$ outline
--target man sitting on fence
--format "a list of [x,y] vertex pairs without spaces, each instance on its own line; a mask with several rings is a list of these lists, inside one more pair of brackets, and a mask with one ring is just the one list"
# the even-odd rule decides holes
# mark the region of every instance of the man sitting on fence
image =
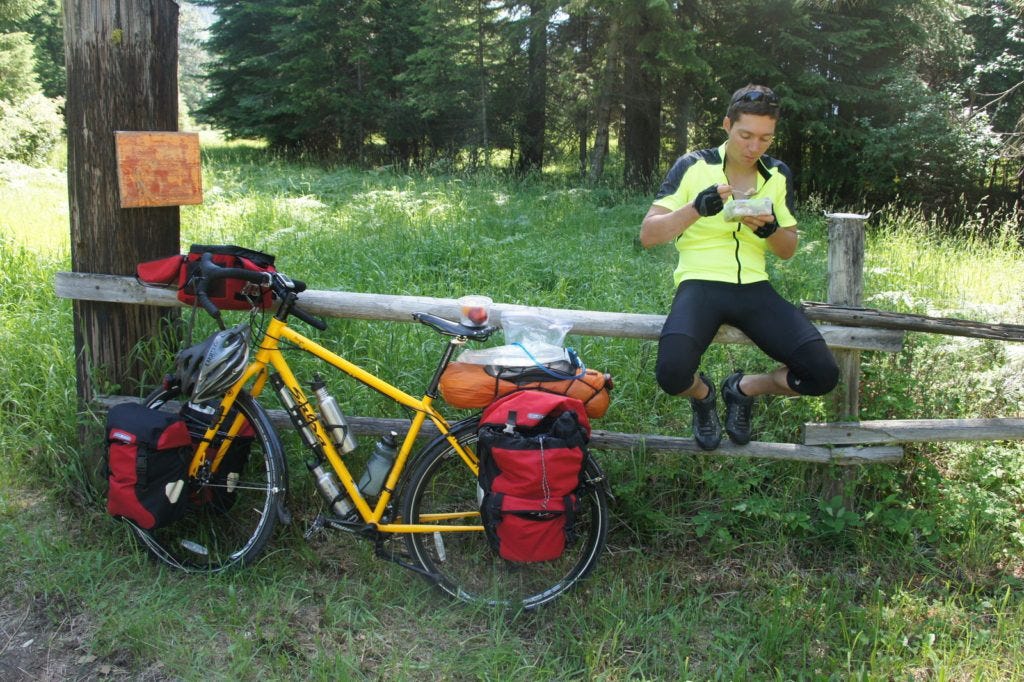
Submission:
[[[694,439],[703,450],[714,450],[722,441],[714,384],[698,370],[700,359],[723,323],[739,328],[765,353],[783,365],[768,374],[745,374],[737,370],[723,381],[721,389],[726,406],[726,432],[735,444],[749,443],[753,397],[764,394],[793,395],[823,395],[834,388],[838,380],[838,366],[819,332],[796,307],[783,299],[769,283],[765,267],[765,251],[786,260],[795,254],[798,238],[793,209],[793,187],[790,169],[782,162],[764,154],[772,142],[780,110],[779,98],[766,86],[748,85],[733,94],[723,124],[728,139],[719,147],[691,152],[678,159],[670,170],[642,224],[639,240],[645,248],[673,241],[680,255],[673,279],[678,289],[660,336],[656,377],[664,392],[689,398],[692,407]],[[726,218],[726,201],[754,199],[731,208],[763,210],[765,198],[772,200],[770,212]]]

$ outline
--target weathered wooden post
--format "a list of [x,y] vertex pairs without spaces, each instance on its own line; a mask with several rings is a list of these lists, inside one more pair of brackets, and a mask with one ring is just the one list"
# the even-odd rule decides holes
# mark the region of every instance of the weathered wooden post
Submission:
[[[120,130],[177,131],[177,55],[178,5],[172,0],[64,0],[65,49],[68,86],[66,108],[68,147],[68,174],[72,267],[75,271],[126,275],[133,274],[136,263],[179,252],[179,208],[120,208],[114,132]],[[90,381],[98,372],[103,379],[121,387],[122,392],[134,391],[141,372],[129,354],[138,341],[156,333],[162,318],[175,314],[173,309],[76,300],[74,307],[74,329],[79,398],[90,401],[94,388]]]
[[[825,214],[828,220],[828,303],[833,305],[859,307],[863,304],[863,280],[865,241],[864,224],[869,215],[846,213]],[[859,394],[860,350],[836,350],[834,354],[840,368],[840,383],[833,393],[836,416],[840,420],[857,420],[859,416]]]
[[[828,221],[828,303],[834,305],[861,307],[863,300],[863,277],[865,244],[864,223],[869,216],[849,213],[826,213]],[[860,350],[837,350],[833,353],[840,368],[839,384],[833,393],[833,410],[838,421],[859,420],[859,394]],[[844,495],[845,486],[853,480],[853,472],[845,467],[841,474],[822,481],[825,500]]]

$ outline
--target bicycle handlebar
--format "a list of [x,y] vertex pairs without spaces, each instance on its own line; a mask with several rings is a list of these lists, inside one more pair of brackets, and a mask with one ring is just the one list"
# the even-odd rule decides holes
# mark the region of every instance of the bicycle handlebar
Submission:
[[315,316],[296,306],[293,306],[291,312],[301,320],[313,327],[321,331],[327,330],[327,323],[323,320]]
[[[221,266],[212,261],[212,253],[204,252],[201,257],[198,266],[199,273],[195,286],[197,302],[215,319],[222,325],[220,309],[210,300],[207,291],[212,282],[223,279],[234,278],[270,288],[280,301],[290,292],[297,294],[307,290],[306,282],[294,280],[279,272],[262,272],[239,268],[230,268]],[[476,341],[485,341],[498,327],[469,327],[425,313],[413,313],[414,319],[430,326],[442,334],[463,337]],[[304,310],[293,302],[289,312],[304,322],[317,329],[323,331],[327,329],[327,322]]]
[[[214,319],[221,320],[220,310],[210,299],[207,292],[210,283],[223,279],[238,279],[270,288],[281,301],[289,291],[297,294],[307,290],[306,282],[291,279],[280,273],[260,272],[239,268],[229,268],[220,266],[213,262],[211,252],[202,253],[198,266],[199,274],[196,284],[196,300]],[[293,304],[290,312],[304,322],[321,331],[328,329],[326,322]]]

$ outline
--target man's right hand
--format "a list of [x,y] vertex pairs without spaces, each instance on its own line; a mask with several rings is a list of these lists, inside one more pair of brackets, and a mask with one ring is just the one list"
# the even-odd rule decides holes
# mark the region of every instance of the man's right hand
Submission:
[[715,215],[722,211],[723,207],[723,200],[718,185],[712,185],[696,195],[693,201],[694,209],[703,217],[707,217]]

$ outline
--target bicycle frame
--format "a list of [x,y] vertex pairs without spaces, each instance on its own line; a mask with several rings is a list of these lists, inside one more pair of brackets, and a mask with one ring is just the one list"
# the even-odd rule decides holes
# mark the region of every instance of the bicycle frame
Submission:
[[[242,389],[252,383],[251,393],[254,398],[260,396],[269,377],[269,368],[273,368],[291,393],[309,428],[316,434],[323,452],[363,521],[374,526],[379,532],[404,533],[483,531],[483,525],[442,525],[427,523],[381,523],[423,424],[428,417],[476,476],[479,464],[475,453],[462,447],[452,434],[449,422],[432,406],[433,398],[430,394],[417,398],[403,391],[296,331],[283,321],[274,316],[270,321],[253,359],[239,379],[226,393],[190,464],[189,475],[195,477],[205,465],[215,472],[232,441],[242,428],[245,417],[238,416],[227,431],[227,436],[211,460],[208,456],[208,449]],[[415,412],[414,416],[377,500],[373,507],[359,490],[355,480],[314,411],[280,349],[282,342],[289,343],[338,369],[356,380]],[[479,517],[478,509],[426,516],[422,521],[437,521]]]

